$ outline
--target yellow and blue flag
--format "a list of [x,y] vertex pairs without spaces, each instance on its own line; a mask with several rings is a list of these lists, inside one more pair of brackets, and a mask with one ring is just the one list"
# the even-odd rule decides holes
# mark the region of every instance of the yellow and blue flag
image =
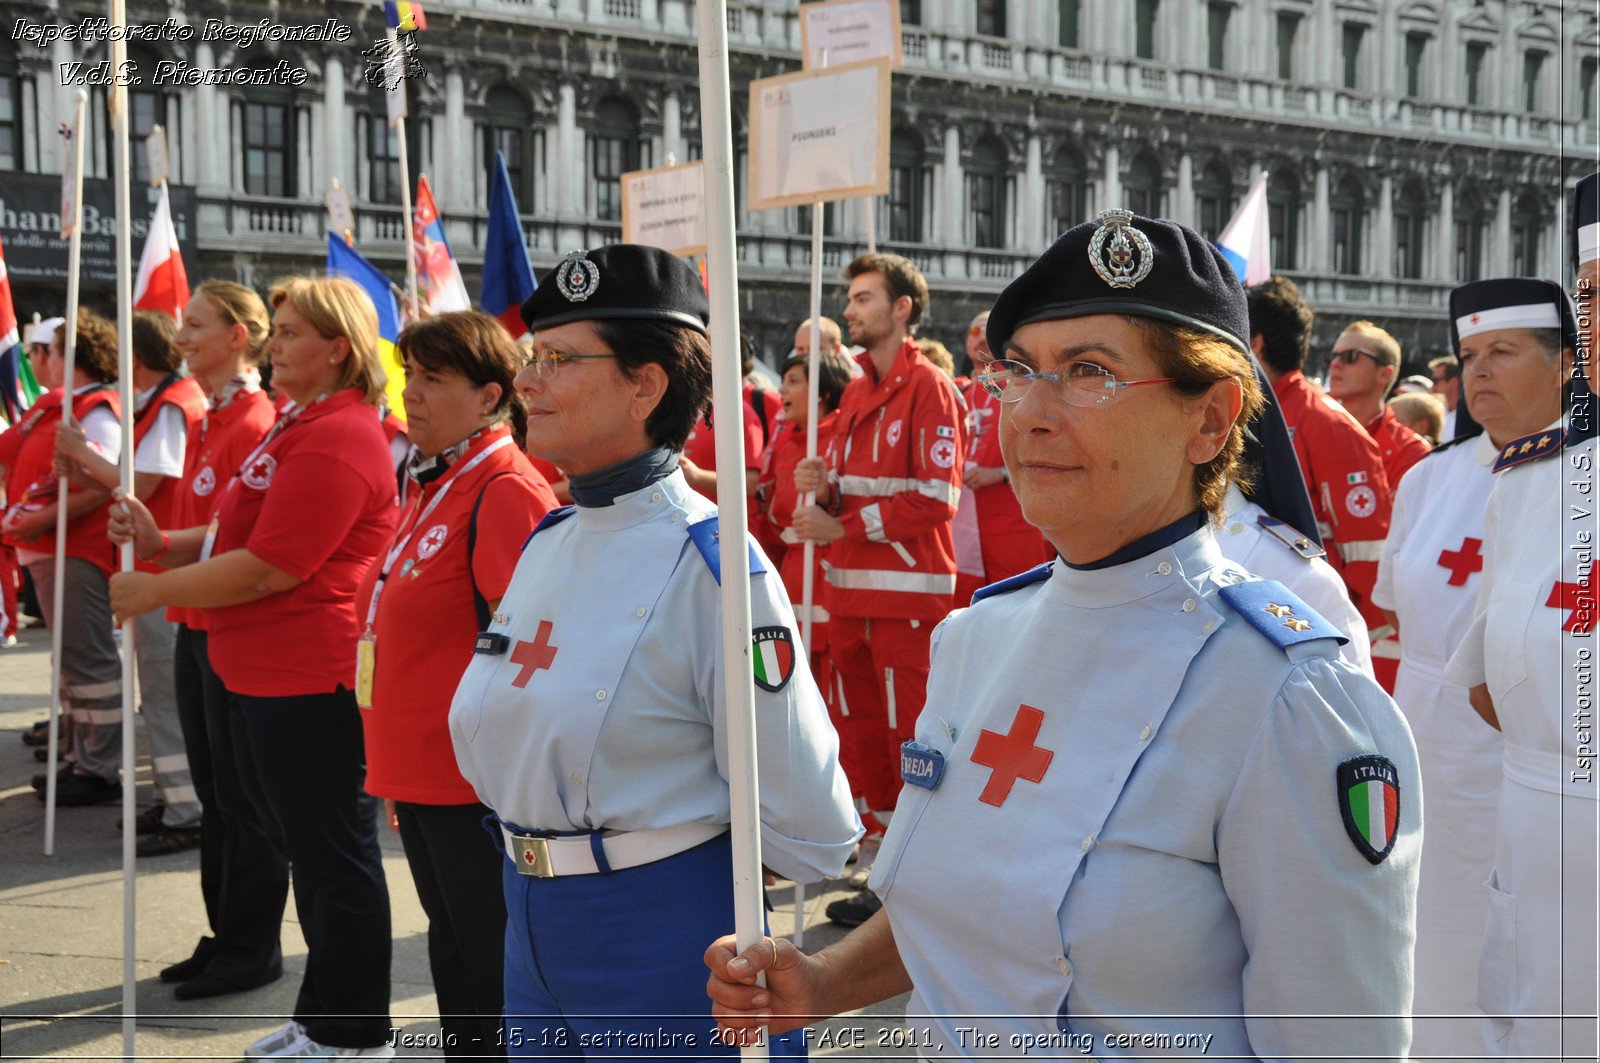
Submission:
[[330,276],[340,276],[352,280],[368,294],[377,312],[380,339],[379,352],[389,378],[386,391],[389,410],[404,418],[404,411],[401,393],[406,382],[396,346],[401,330],[401,312],[391,282],[376,266],[334,234],[328,235],[328,250],[325,273]]

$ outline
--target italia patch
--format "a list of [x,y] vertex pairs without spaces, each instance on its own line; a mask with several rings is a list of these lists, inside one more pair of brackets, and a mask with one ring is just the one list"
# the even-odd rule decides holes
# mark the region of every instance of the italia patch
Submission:
[[1397,837],[1400,811],[1400,790],[1396,768],[1389,759],[1378,755],[1367,755],[1344,761],[1336,768],[1336,789],[1340,812],[1346,830],[1359,852],[1373,865],[1380,864],[1390,853]]
[[795,652],[793,639],[790,630],[785,626],[768,626],[754,629],[752,651],[754,678],[757,686],[766,691],[775,693],[781,691],[792,677],[795,664]]

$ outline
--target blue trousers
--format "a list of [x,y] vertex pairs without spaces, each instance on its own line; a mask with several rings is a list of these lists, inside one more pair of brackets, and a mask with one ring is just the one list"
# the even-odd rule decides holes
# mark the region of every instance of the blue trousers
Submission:
[[[513,1058],[727,1059],[739,1050],[718,1043],[705,989],[708,974],[701,959],[708,944],[734,927],[730,835],[724,834],[687,851],[651,864],[610,873],[542,879],[520,875],[507,859],[502,872],[507,907],[504,1028],[507,1054]],[[805,1058],[802,1030],[771,1039],[772,1057]]]

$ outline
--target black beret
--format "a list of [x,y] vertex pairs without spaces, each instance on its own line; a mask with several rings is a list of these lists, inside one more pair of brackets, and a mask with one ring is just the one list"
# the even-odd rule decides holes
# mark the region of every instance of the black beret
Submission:
[[658,248],[643,245],[619,244],[570,254],[539,280],[536,291],[521,307],[522,319],[531,331],[582,320],[650,320],[674,323],[708,336],[710,309],[706,290],[698,273],[685,259]]
[[1047,251],[1003,291],[992,308],[987,328],[988,348],[1001,358],[1005,344],[1019,327],[1030,323],[1102,314],[1124,314],[1147,317],[1212,333],[1248,353],[1249,317],[1245,291],[1220,251],[1197,233],[1173,221],[1146,218],[1123,210],[1106,210],[1096,220],[1067,229]]
[[1587,262],[1600,257],[1600,171],[1580,179],[1575,188],[1571,216],[1571,240],[1572,262],[1575,271]]

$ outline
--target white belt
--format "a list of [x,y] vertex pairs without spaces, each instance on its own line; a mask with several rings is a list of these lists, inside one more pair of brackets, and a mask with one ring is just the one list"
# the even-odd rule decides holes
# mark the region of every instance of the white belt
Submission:
[[[542,878],[596,874],[603,870],[596,861],[591,835],[533,836],[514,832],[501,823],[500,828],[507,857],[512,860],[520,874]],[[602,832],[599,841],[609,870],[615,871],[647,864],[678,854],[728,832],[727,824],[691,823],[669,828],[621,832]]]

